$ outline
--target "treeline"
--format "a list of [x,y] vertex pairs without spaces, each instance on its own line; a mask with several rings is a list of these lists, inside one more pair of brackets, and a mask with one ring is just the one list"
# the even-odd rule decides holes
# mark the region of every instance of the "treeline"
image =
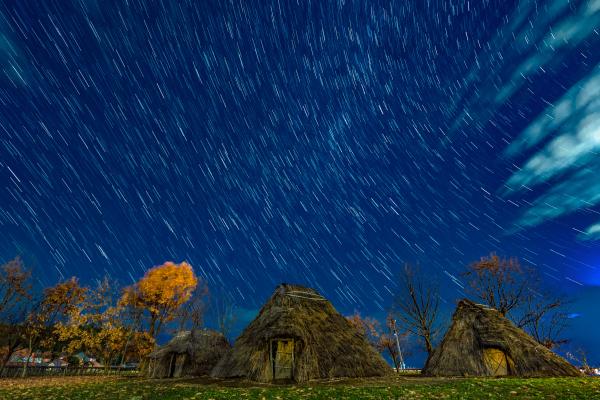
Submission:
[[[477,302],[496,309],[541,344],[550,349],[555,349],[568,341],[562,336],[568,323],[567,300],[561,296],[543,289],[538,271],[521,265],[517,258],[503,258],[493,253],[466,266],[458,277],[448,274],[449,279],[458,287],[461,294]],[[448,323],[440,318],[440,297],[439,286],[431,276],[425,276],[419,267],[405,264],[399,273],[398,294],[389,308],[384,323],[372,317],[363,317],[357,312],[347,318],[377,350],[389,356],[397,368],[401,366],[404,360],[417,348],[430,355],[442,336]]]
[[[106,277],[94,286],[82,286],[75,277],[58,283],[54,286],[36,290],[31,274],[19,257],[0,266],[0,373],[17,351],[26,351],[30,362],[33,354],[46,354],[53,358],[63,355],[72,362],[78,361],[73,356],[80,352],[95,358],[107,368],[111,365],[122,365],[131,361],[139,362],[154,349],[158,335],[168,326],[174,330],[197,328],[203,326],[209,292],[206,283],[195,274],[191,266],[185,262],[178,264],[168,262],[150,269],[141,279],[131,286],[120,288],[117,282]],[[225,335],[233,322],[233,311],[225,302],[217,306],[215,312],[218,327]],[[28,362],[23,364],[23,375],[25,375]]]
[[[84,286],[74,277],[43,289],[35,290],[31,274],[19,257],[0,267],[0,373],[15,352],[24,352],[30,357],[34,354],[50,354],[52,358],[61,355],[68,357],[81,352],[94,357],[104,366],[121,365],[131,361],[140,362],[155,348],[157,337],[167,328],[173,331],[202,328],[209,303],[211,305],[216,329],[227,337],[236,318],[232,303],[227,301],[209,301],[209,291],[205,282],[194,273],[192,266],[185,262],[178,264],[167,262],[151,269],[133,285],[121,288],[116,281],[106,278],[91,286]],[[523,267],[516,258],[503,258],[492,254],[466,266],[459,277],[448,276],[465,296],[496,309],[542,344],[552,349],[566,342],[562,335],[568,320],[564,299],[542,290],[538,273],[534,269]],[[414,348],[419,348],[431,354],[447,324],[440,320],[439,308],[441,299],[438,285],[418,268],[407,264],[399,272],[398,293],[390,307],[384,322],[355,313],[348,319],[367,339],[378,350],[389,355],[397,368]],[[24,375],[28,363],[23,364]]]

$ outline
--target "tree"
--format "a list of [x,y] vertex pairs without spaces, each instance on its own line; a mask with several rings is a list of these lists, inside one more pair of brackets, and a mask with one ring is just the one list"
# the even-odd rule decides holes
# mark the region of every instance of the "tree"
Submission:
[[368,317],[361,317],[360,313],[356,312],[354,314],[346,318],[350,323],[367,341],[370,344],[375,348],[378,348],[380,338],[382,334],[381,329],[381,325],[379,321],[374,318]]
[[[121,322],[123,325],[127,333],[127,337],[122,350],[121,360],[120,365],[124,365],[131,350],[130,346],[135,338],[135,334],[142,330],[142,321],[145,309],[134,286],[130,286],[123,289],[122,295],[117,305]],[[153,344],[155,340],[152,338]]]
[[559,297],[554,298],[548,294],[539,298],[531,297],[526,303],[525,310],[516,324],[520,328],[526,331],[539,343],[551,350],[569,342],[562,335],[567,326],[568,314],[565,310],[565,306],[567,301]]
[[380,353],[387,353],[392,360],[397,371],[401,368],[402,361],[398,349],[399,346],[406,350],[406,343],[407,333],[401,334],[397,343],[394,334],[393,320],[390,315],[386,319],[386,331],[383,330],[379,321],[370,317],[361,317],[359,313],[355,312],[354,314],[346,318],[355,329]]
[[155,346],[155,340],[146,332],[142,332],[138,331],[134,332],[129,343],[128,350],[124,355],[124,360],[130,360],[139,361],[143,360],[154,350]]
[[46,348],[53,348],[57,345],[63,345],[65,348],[69,343],[70,337],[63,330],[73,318],[78,318],[87,295],[88,289],[80,286],[78,281],[74,276],[70,279],[54,286],[45,289],[41,300],[32,309],[27,318],[24,328],[24,336],[27,343],[27,347],[29,355],[23,369],[23,377],[26,373],[26,368],[33,351],[34,346],[40,345]]
[[215,317],[217,327],[217,331],[221,333],[224,337],[229,338],[229,336],[238,319],[237,307],[233,301],[228,297],[226,296],[222,298],[215,301],[213,310]]
[[574,352],[576,353],[570,352],[566,352],[566,358],[572,362],[579,364],[579,368],[585,375],[592,376],[596,375],[592,367],[589,365],[586,351],[580,347]]
[[192,330],[200,328],[204,322],[204,317],[207,307],[207,299],[209,294],[209,290],[207,284],[202,279],[198,278],[198,283],[189,300],[180,306],[178,311],[177,318],[179,322],[178,326],[178,330],[181,331],[187,328]]
[[425,284],[418,275],[418,269],[406,263],[403,268],[400,275],[400,291],[398,296],[395,300],[390,317],[398,321],[402,329],[408,332],[418,338],[422,346],[430,356],[433,350],[435,341],[439,333],[440,329],[437,320],[439,308],[439,295],[435,286]]
[[13,315],[14,319],[6,320],[0,324],[0,377],[7,363],[15,352],[24,347],[24,342],[23,338],[24,334],[24,317],[19,317]]
[[403,332],[399,332],[396,326],[396,321],[390,312],[386,318],[386,322],[387,334],[382,335],[379,346],[381,350],[379,351],[387,351],[393,362],[396,370],[397,371],[404,367],[405,358],[411,355],[411,352],[409,340],[409,332],[405,331]]
[[20,257],[17,257],[1,266],[0,267],[0,374],[2,372],[13,354],[24,346],[23,336],[24,330],[24,324],[30,309],[32,296],[31,271],[26,269]]
[[118,291],[118,285],[106,276],[103,280],[99,281],[95,288],[87,290],[85,301],[81,303],[80,309],[70,317],[66,323],[59,323],[53,328],[58,341],[64,344],[64,350],[69,354],[74,354],[79,351],[83,351],[98,358],[106,368],[111,366],[124,347],[129,333],[120,318],[120,311],[116,303],[116,295]]
[[18,313],[20,302],[30,300],[32,296],[30,292],[32,287],[30,282],[31,272],[25,268],[23,263],[20,257],[17,257],[12,260],[0,266],[0,322],[10,318],[11,313]]
[[468,280],[470,294],[479,301],[497,310],[504,316],[513,321],[519,328],[523,329],[541,344],[552,349],[568,341],[561,336],[567,325],[568,317],[564,309],[567,301],[560,297],[549,293],[540,293],[539,288],[539,278],[532,268],[523,268],[517,258],[502,258],[491,252],[490,257],[483,257],[478,261],[467,266],[466,270],[463,274]]
[[149,313],[149,333],[154,339],[158,336],[164,324],[174,319],[180,306],[189,300],[198,282],[191,265],[186,262],[178,264],[171,262],[166,262],[147,271],[145,275],[132,287],[123,294],[128,297],[126,301],[138,308],[142,308]]
[[507,259],[498,257],[495,253],[491,253],[489,257],[483,257],[478,261],[470,264],[463,274],[469,281],[470,293],[475,297],[485,304],[499,311],[503,316],[507,316],[512,310],[518,308],[526,302],[526,287],[528,283],[527,279],[523,279],[527,272],[521,266],[519,262],[516,258]]

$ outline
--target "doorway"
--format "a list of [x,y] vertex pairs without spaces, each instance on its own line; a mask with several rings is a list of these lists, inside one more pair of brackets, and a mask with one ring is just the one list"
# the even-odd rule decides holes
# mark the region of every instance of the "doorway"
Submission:
[[510,367],[511,361],[504,351],[496,348],[485,348],[483,351],[483,360],[489,376],[506,376],[510,374]]
[[271,341],[271,356],[273,372],[273,380],[293,380],[294,354],[294,339],[275,339]]

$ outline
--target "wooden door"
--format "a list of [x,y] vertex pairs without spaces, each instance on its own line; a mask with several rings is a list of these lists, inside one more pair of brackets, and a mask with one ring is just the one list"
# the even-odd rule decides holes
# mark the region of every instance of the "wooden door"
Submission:
[[178,354],[175,359],[175,367],[173,375],[173,377],[180,377],[184,376],[184,368],[186,360],[186,354]]
[[271,345],[272,347],[273,369],[273,380],[289,380],[293,379],[294,353],[294,343],[293,339],[277,339],[272,341]]
[[487,348],[483,350],[483,357],[484,363],[487,369],[490,376],[504,376],[509,375],[509,366],[508,359],[506,355],[502,350],[493,348]]

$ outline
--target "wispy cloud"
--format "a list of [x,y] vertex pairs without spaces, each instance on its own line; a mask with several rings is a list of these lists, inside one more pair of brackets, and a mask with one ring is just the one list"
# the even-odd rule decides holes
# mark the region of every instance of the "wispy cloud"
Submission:
[[496,94],[495,102],[500,105],[507,101],[525,83],[528,76],[541,71],[543,67],[560,59],[560,50],[575,48],[585,39],[592,34],[600,25],[600,0],[589,0],[581,4],[574,13],[554,21],[554,19],[568,8],[569,2],[565,0],[555,0],[549,4],[546,12],[536,19],[536,23],[522,29],[516,43],[526,44],[525,48],[529,54],[512,73],[511,77]]
[[26,74],[23,66],[24,62],[23,57],[19,49],[14,40],[10,36],[9,21],[1,11],[0,13],[0,79],[9,81],[14,85],[26,85]]
[[600,20],[600,0],[591,0],[576,2],[565,0],[554,0],[543,2],[532,0],[521,0],[508,20],[507,24],[498,30],[497,34],[490,42],[486,50],[480,54],[472,69],[465,79],[462,92],[456,93],[457,97],[454,122],[449,131],[445,143],[451,142],[454,134],[474,122],[487,121],[529,81],[536,75],[561,64],[564,58],[591,36],[599,34]]
[[[524,227],[538,225],[547,220],[556,218],[584,208],[590,208],[600,203],[600,180],[598,176],[600,169],[600,162],[595,162],[571,174],[561,182],[552,186],[548,191],[533,201],[531,207],[520,217],[519,224]],[[599,233],[596,228],[590,228],[585,235]]]
[[596,240],[600,240],[600,222],[596,224],[589,227],[585,232],[583,236],[583,239]]
[[[550,188],[533,202],[531,206],[521,217],[518,222],[521,227],[536,226],[547,220],[556,218],[583,209],[590,209],[600,203],[600,95],[600,63],[590,75],[574,86],[554,105],[550,106],[517,137],[506,150],[508,157],[522,154],[547,140],[545,145],[525,162],[524,166],[512,175],[507,181],[505,195],[515,194],[527,187],[531,187],[552,181]],[[591,226],[578,237],[585,240],[600,240],[600,223]]]
[[530,124],[517,139],[513,141],[506,151],[507,156],[515,156],[524,152],[537,145],[548,137],[554,137],[546,146],[527,161],[523,168],[513,175],[508,181],[508,186],[513,188],[523,185],[535,185],[546,181],[570,169],[584,166],[599,155],[600,147],[600,84],[600,65],[598,65],[592,74],[569,90],[558,102],[547,108],[541,116]]
[[[552,219],[585,209],[593,211],[600,201],[600,63],[583,79],[566,90],[558,100],[550,105],[515,138],[505,151],[505,156],[515,159],[526,158],[518,170],[506,181],[503,193],[505,197],[516,196],[525,191],[530,194],[533,187],[540,194],[521,215],[516,222],[517,229],[535,226]],[[586,0],[575,2],[564,0],[551,0],[544,2],[521,0],[512,15],[489,44],[487,54],[482,54],[466,80],[465,92],[458,103],[455,124],[451,127],[448,137],[471,124],[487,121],[530,82],[549,71],[559,69],[567,56],[572,55],[587,40],[597,41],[600,24],[600,0]],[[592,220],[589,227],[581,231],[580,239],[600,239],[600,224]],[[589,59],[592,67],[599,59]]]

